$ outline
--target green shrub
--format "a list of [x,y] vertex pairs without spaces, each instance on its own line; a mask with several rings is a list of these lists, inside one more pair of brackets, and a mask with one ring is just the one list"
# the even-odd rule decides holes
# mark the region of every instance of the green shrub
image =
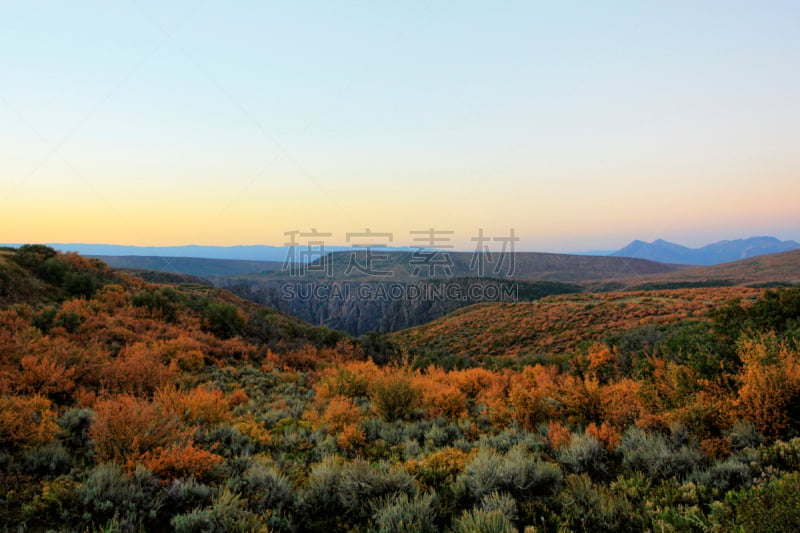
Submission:
[[63,283],[68,270],[67,266],[59,257],[55,256],[47,259],[37,266],[36,271],[37,276],[49,283],[53,285],[59,286]]
[[494,492],[484,496],[481,501],[480,505],[480,509],[488,513],[500,510],[506,518],[513,522],[517,521],[517,504],[515,500],[510,494]]
[[163,504],[159,518],[159,523],[167,523],[175,516],[179,514],[188,513],[196,509],[204,507],[209,504],[215,491],[209,486],[199,482],[193,478],[187,479],[177,479],[172,481],[167,487],[163,496]]
[[27,452],[23,458],[23,467],[25,472],[32,475],[47,477],[53,477],[69,473],[73,465],[72,459],[69,454],[59,442],[52,442],[41,447],[32,449]]
[[67,272],[64,276],[62,287],[67,297],[90,298],[98,288],[98,283],[90,274],[82,272]]
[[26,244],[17,249],[12,259],[20,265],[32,271],[36,271],[37,268],[47,260],[57,255],[57,251],[50,247],[38,244]]
[[161,484],[149,471],[139,466],[132,476],[125,475],[117,464],[107,463],[96,466],[90,473],[88,478],[78,491],[78,498],[82,508],[82,529],[99,526],[114,520],[118,526],[115,531],[136,533],[141,530],[150,530],[154,529],[162,501],[160,497]]
[[226,489],[212,499],[212,504],[208,507],[173,517],[170,522],[176,533],[253,533],[260,532],[267,533],[268,529],[265,523],[256,515],[246,509],[245,503],[240,496]]
[[406,420],[411,418],[414,414],[421,398],[421,394],[413,380],[413,376],[406,372],[396,371],[374,381],[370,389],[369,394],[374,410],[386,421],[391,422],[402,419]]
[[220,338],[225,339],[243,335],[247,322],[247,318],[235,305],[223,302],[213,302],[206,307],[203,314],[204,322],[204,327],[206,330]]
[[755,425],[751,421],[737,420],[730,429],[727,436],[730,443],[731,450],[741,450],[746,448],[757,447],[765,442],[764,436],[760,433]]
[[623,457],[623,464],[633,471],[643,472],[653,479],[659,480],[674,477],[682,478],[699,466],[703,460],[703,454],[698,450],[686,445],[674,449],[670,447],[665,437],[657,433],[649,433],[638,427],[633,426],[624,433],[617,450]]
[[310,522],[311,529],[323,531],[333,527],[338,522],[350,524],[365,524],[370,518],[377,502],[403,494],[414,496],[417,491],[412,477],[405,470],[393,469],[386,463],[373,465],[360,458],[346,464],[335,458],[330,458],[312,467],[303,500],[303,508]]
[[94,418],[94,413],[91,409],[85,408],[71,408],[64,412],[57,422],[59,429],[57,434],[66,449],[75,455],[85,459],[91,456],[91,445],[89,431]]
[[558,451],[557,456],[559,463],[563,465],[568,472],[575,473],[587,473],[594,478],[601,477],[608,473],[607,454],[605,448],[590,434],[583,433],[573,435],[569,445]]
[[517,531],[512,522],[505,516],[501,510],[487,511],[480,509],[474,509],[465,512],[454,521],[453,528],[453,533],[516,533]]
[[459,476],[459,483],[467,492],[466,496],[476,502],[492,492],[506,492],[520,502],[528,501],[549,496],[557,492],[562,480],[562,474],[557,465],[545,462],[517,446],[504,456],[491,449],[482,449],[466,467],[464,472]]
[[434,533],[440,530],[437,523],[439,503],[438,496],[434,493],[410,496],[406,493],[401,493],[392,497],[376,502],[375,509],[373,516],[374,530],[379,533],[404,533],[412,531],[420,533]]
[[755,487],[728,494],[725,501],[735,509],[735,524],[741,530],[750,533],[792,533],[800,530],[800,473],[794,472],[771,481],[762,486]]
[[243,484],[242,494],[246,501],[248,509],[262,515],[266,510],[281,511],[291,508],[294,502],[291,483],[287,477],[273,467],[268,467],[260,463],[253,463],[244,473],[242,477]]
[[163,287],[156,289],[150,289],[134,294],[131,299],[132,306],[147,308],[149,313],[162,318],[170,322],[174,322],[177,318],[178,313],[183,307],[183,300],[177,291],[169,287]]
[[610,532],[620,532],[624,531],[637,532],[644,530],[630,502],[624,495],[613,492],[602,486],[594,484],[586,473],[578,475],[572,474],[567,477],[562,491],[559,496],[562,506],[561,519],[562,527],[577,533]]

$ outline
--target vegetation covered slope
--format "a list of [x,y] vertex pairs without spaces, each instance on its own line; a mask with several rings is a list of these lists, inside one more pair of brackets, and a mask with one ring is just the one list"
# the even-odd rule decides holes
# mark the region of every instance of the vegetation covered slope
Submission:
[[622,280],[620,286],[634,287],[673,284],[700,283],[726,285],[750,285],[754,286],[785,285],[800,285],[800,250],[792,250],[713,266],[689,268],[678,273],[668,273],[649,275]]
[[[481,276],[510,278],[534,281],[576,282],[650,274],[677,272],[687,268],[681,265],[672,265],[634,258],[527,252],[516,252],[503,255],[496,253],[492,255],[445,251],[435,256],[430,252],[385,252],[374,249],[368,257],[362,249],[350,252],[334,252],[324,258],[325,263],[315,262],[305,275],[307,279],[317,280],[324,279],[340,281],[375,281],[385,277],[387,281],[402,282],[449,277],[468,277]],[[285,271],[271,271],[262,273],[259,277],[266,279],[284,279],[288,277]],[[392,274],[387,276],[375,275],[376,270]],[[372,269],[365,267],[372,264]]]
[[216,259],[184,257],[142,256],[94,256],[110,266],[116,268],[140,270],[148,270],[182,274],[207,278],[215,276],[233,276],[281,269],[283,263],[279,261],[258,261],[223,259]]
[[600,340],[610,333],[624,331],[648,325],[664,325],[688,319],[701,320],[706,312],[733,298],[753,299],[763,290],[732,287],[655,291],[600,293],[582,293],[548,297],[534,302],[496,303],[479,304],[461,309],[429,323],[392,334],[390,338],[414,354],[426,354],[430,357],[460,356],[472,358],[536,356],[573,349],[582,342]]
[[106,271],[102,266],[38,249],[18,274],[41,281],[39,267],[54,257],[94,281],[87,293],[72,295],[63,284],[28,280],[41,301],[4,305],[0,311],[0,524],[12,531],[313,531],[324,532],[409,531],[796,531],[800,520],[800,349],[800,289],[767,292],[749,304],[733,301],[718,306],[709,320],[636,328],[561,353],[561,358],[513,369],[472,368],[447,371],[434,365],[420,370],[397,362],[391,343],[374,336],[358,340],[310,326],[208,287],[156,285]]

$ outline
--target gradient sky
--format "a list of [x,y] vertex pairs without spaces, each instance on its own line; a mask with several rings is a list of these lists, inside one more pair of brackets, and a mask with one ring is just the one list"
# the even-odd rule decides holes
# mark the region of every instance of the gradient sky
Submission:
[[346,231],[391,231],[397,244],[409,244],[411,229],[454,230],[454,244],[467,250],[479,227],[489,236],[503,236],[513,227],[521,239],[517,249],[553,252],[620,248],[631,240],[663,238],[692,246],[719,240],[767,234],[800,241],[800,3],[794,1],[544,2],[217,2],[189,1],[4,2],[0,8],[0,242],[73,242],[160,245],[284,244],[284,231],[317,229],[334,233],[331,244],[344,243]]

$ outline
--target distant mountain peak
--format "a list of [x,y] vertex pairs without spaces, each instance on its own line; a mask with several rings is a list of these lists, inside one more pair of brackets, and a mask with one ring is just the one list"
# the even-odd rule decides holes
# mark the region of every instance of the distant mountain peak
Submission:
[[769,254],[792,250],[800,248],[800,244],[794,241],[782,241],[773,236],[756,236],[754,237],[732,240],[723,240],[697,248],[691,248],[670,242],[660,238],[648,243],[638,239],[610,255],[645,259],[667,263],[697,265],[712,265]]

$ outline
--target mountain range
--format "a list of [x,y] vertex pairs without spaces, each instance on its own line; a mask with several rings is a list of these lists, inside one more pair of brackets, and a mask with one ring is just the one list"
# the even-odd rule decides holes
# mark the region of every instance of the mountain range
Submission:
[[[128,262],[137,262],[133,257],[197,258],[256,262],[313,261],[319,257],[319,253],[309,253],[305,247],[299,246],[293,252],[289,246],[248,245],[234,246],[208,246],[194,245],[172,246],[133,246],[109,244],[49,243],[48,245],[61,252],[76,252],[85,256],[99,257],[113,266],[126,266],[136,268],[153,268],[153,266],[120,264],[110,257],[129,256]],[[583,252],[574,252],[567,255],[596,256],[611,256],[644,259],[664,263],[701,266],[714,265],[774,253],[798,249],[800,245],[794,241],[782,241],[769,235],[742,239],[720,241],[698,248],[691,248],[660,239],[650,242],[636,240],[619,250],[595,250]],[[274,265],[248,265],[243,263],[238,265],[231,271],[221,265],[222,271],[204,273],[208,275],[229,275],[274,269]],[[187,271],[188,264],[162,266],[156,269],[203,275],[200,273]],[[337,246],[324,246],[324,253],[352,251],[353,247]],[[404,247],[385,247],[380,252],[413,252],[419,249]],[[0,246],[18,247],[19,243]]]
[[639,240],[635,240],[625,247],[610,254],[612,256],[636,258],[666,263],[704,266],[708,266],[741,260],[763,255],[793,250],[800,248],[800,244],[794,241],[782,241],[774,237],[766,236],[759,236],[744,239],[728,240],[719,241],[699,248],[691,248],[659,239],[649,243]]

